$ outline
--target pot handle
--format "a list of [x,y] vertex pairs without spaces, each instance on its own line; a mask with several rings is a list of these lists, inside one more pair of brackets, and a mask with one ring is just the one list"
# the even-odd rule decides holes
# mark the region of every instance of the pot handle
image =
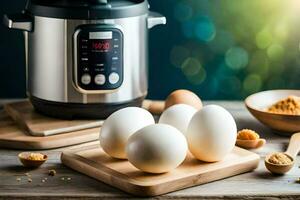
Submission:
[[11,29],[21,30],[29,32],[33,31],[33,21],[31,17],[25,14],[14,14],[12,15],[4,15],[3,22],[5,26]]
[[147,19],[147,25],[148,29],[150,29],[154,27],[155,26],[159,25],[163,25],[167,23],[166,18],[166,17],[158,13],[154,12],[149,12]]

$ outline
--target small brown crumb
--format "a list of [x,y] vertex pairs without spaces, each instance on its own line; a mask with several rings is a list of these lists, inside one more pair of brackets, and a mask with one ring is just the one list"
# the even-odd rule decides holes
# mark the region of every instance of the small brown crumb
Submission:
[[48,171],[48,175],[51,176],[55,176],[57,174],[56,170],[52,169]]
[[21,178],[18,177],[16,180],[19,182],[21,181]]
[[255,131],[248,129],[244,129],[240,131],[239,131],[237,135],[237,139],[242,140],[256,140],[260,138],[260,137]]
[[284,165],[290,164],[292,163],[292,159],[290,157],[283,153],[276,153],[272,154],[269,158],[268,161],[273,164]]
[[28,178],[28,182],[32,182],[32,179],[30,178]]

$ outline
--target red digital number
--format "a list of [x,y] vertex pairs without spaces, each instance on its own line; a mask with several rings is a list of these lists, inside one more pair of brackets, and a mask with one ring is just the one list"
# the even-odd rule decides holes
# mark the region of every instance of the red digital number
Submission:
[[109,50],[110,48],[110,43],[107,41],[103,41],[105,42],[93,42],[92,45],[92,49],[97,50]]

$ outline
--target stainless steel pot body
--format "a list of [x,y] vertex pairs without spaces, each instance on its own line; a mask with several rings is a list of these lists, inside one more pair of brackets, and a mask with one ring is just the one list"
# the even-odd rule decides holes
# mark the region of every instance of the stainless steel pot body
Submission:
[[[138,100],[139,103],[147,94],[148,84],[148,30],[157,25],[166,23],[166,18],[157,13],[150,12],[143,15],[131,17],[114,19],[88,20],[66,19],[35,16],[28,16],[24,14],[16,16],[4,16],[4,23],[8,28],[23,30],[25,36],[27,87],[28,96],[32,98],[33,104],[37,110],[53,116],[62,108],[69,112],[68,116],[79,115],[86,109],[85,117],[90,115],[91,109],[98,109],[92,116],[98,116],[97,112],[108,106],[113,108],[106,111],[104,115],[98,115],[104,117],[115,110],[127,105],[136,105],[129,103]],[[78,79],[76,72],[76,68],[78,68],[76,34],[81,26],[96,26],[100,28],[112,27],[118,30],[122,36],[122,81],[118,87],[111,90],[83,90],[77,85]],[[94,106],[87,107],[89,104]]]
[[[113,103],[124,102],[146,96],[148,87],[147,80],[148,30],[147,21],[148,15],[119,19],[95,20],[88,21],[84,20],[71,20],[40,17],[34,17],[34,31],[28,33],[28,91],[29,95],[49,101],[71,103]],[[74,83],[74,65],[76,53],[74,50],[74,34],[80,25],[94,25],[92,24],[103,25],[107,25],[115,27],[119,27],[123,34],[123,39],[124,79],[122,85],[117,89],[112,91],[96,92],[92,92],[86,93],[77,89]]]

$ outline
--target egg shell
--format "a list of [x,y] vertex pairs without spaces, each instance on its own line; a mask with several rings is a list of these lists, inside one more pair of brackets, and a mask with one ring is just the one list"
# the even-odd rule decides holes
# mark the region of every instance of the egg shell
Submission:
[[174,169],[180,165],[184,161],[188,151],[188,147],[186,139],[183,134],[173,127],[169,125],[163,124],[154,124],[146,127],[140,130],[130,137],[126,149],[127,153],[129,162],[134,166],[139,169],[145,172],[152,173],[163,173],[168,172]]
[[200,110],[203,106],[201,99],[194,93],[188,90],[177,90],[173,92],[167,97],[167,98],[165,102],[165,109],[177,104],[184,104],[189,105],[197,109],[198,110]]
[[155,123],[154,118],[151,113],[144,109],[136,107],[128,107],[115,112],[106,119],[101,129],[100,134],[100,144],[104,151],[109,155],[115,158],[123,159],[127,158],[125,149],[128,138],[134,133],[140,129],[144,127]]
[[159,120],[159,123],[163,124],[167,124],[172,126],[176,128],[185,135],[189,124],[193,116],[197,111],[194,107],[184,104],[179,104],[172,106],[165,110],[162,114]]
[[237,127],[234,119],[228,111],[222,107],[215,105],[210,105],[204,107],[194,115],[189,125],[186,135],[188,142],[190,151],[197,159],[208,162],[214,162],[222,160],[226,155],[232,151],[234,147],[236,142],[237,132]]

